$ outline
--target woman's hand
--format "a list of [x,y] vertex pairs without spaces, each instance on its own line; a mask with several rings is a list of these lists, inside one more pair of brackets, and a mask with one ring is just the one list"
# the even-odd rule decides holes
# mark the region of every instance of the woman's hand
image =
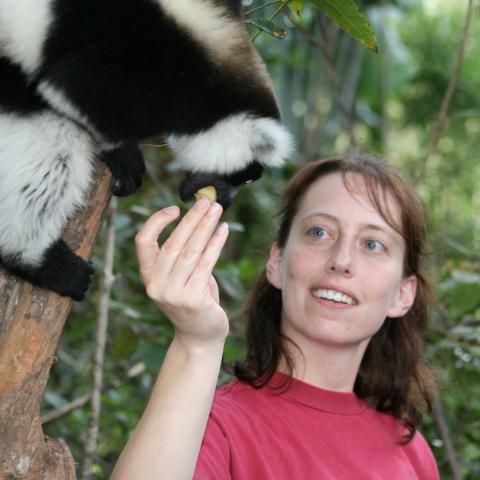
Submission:
[[228,235],[228,226],[224,223],[215,231],[222,209],[218,203],[212,204],[205,199],[201,199],[195,203],[161,247],[158,246],[157,239],[166,226],[178,218],[180,212],[178,207],[169,207],[153,214],[135,237],[136,250],[140,268],[140,274],[148,295],[170,320],[176,329],[175,340],[188,348],[216,345],[224,342],[229,329],[227,316],[219,304],[219,295],[218,286],[212,272]]

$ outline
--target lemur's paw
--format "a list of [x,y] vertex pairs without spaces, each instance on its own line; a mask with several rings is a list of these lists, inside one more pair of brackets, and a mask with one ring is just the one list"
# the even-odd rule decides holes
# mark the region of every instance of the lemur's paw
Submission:
[[78,301],[83,299],[91,281],[91,277],[95,270],[92,263],[85,261],[73,253],[62,239],[51,245],[44,254],[41,265],[37,267],[31,267],[23,265],[18,261],[18,257],[15,255],[4,258],[0,258],[0,263],[11,273],[30,282],[34,285],[54,291],[64,296],[68,296]]
[[61,295],[70,297],[77,301],[83,300],[84,297],[91,281],[91,277],[95,270],[92,263],[85,261],[73,253],[62,239],[48,249],[45,255],[44,260],[39,270],[40,281],[42,286],[58,293]]
[[142,184],[142,178],[145,173],[145,165],[142,153],[137,144],[129,142],[113,150],[102,152],[100,159],[109,166],[113,176],[116,181],[112,189],[113,194],[120,197],[127,196],[135,192]]

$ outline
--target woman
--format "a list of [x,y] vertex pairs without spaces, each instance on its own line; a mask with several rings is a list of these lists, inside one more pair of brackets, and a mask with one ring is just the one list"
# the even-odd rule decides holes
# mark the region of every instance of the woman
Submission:
[[425,223],[420,202],[406,182],[386,165],[369,157],[355,156],[314,162],[301,169],[286,188],[279,231],[262,276],[250,297],[249,316],[247,360],[235,366],[236,381],[214,392],[228,329],[228,318],[219,304],[218,289],[212,272],[229,232],[224,224],[214,231],[222,211],[218,205],[199,200],[160,249],[156,242],[160,232],[180,214],[174,206],[152,215],[135,239],[141,274],[149,296],[175,325],[175,334],[144,414],[112,474],[114,479],[303,479],[410,479],[433,480],[439,478],[433,455],[417,428],[422,420],[418,408],[419,397],[429,403],[430,378],[421,353],[421,336],[427,324],[426,310],[428,286],[422,272]]

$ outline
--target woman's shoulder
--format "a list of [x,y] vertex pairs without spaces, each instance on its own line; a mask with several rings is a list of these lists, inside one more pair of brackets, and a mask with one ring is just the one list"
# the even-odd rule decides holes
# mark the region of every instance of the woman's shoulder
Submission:
[[214,397],[213,406],[229,406],[247,404],[253,401],[258,401],[258,398],[262,396],[263,392],[261,388],[255,388],[249,384],[234,378],[228,383],[216,389]]
[[[432,450],[422,433],[417,429],[412,439],[408,443],[400,445],[402,450],[414,468],[416,472],[420,472],[419,478],[439,479],[438,468]],[[374,417],[378,427],[384,430],[389,437],[396,442],[403,438],[408,432],[407,428],[396,418],[387,413],[380,412],[373,409],[373,407],[369,407],[369,411],[372,417]]]
[[425,473],[421,478],[433,478],[431,479],[439,478],[438,468],[432,451],[428,443],[420,431],[416,430],[414,437],[409,443],[405,445],[404,450],[410,461],[417,471]]

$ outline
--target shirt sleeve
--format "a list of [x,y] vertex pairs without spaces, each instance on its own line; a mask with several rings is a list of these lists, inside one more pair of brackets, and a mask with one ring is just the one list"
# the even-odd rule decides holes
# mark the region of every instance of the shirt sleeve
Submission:
[[230,468],[230,450],[228,441],[223,431],[217,422],[210,416],[207,423],[206,429],[199,453],[193,480],[216,480],[218,479],[227,480],[231,479]]

